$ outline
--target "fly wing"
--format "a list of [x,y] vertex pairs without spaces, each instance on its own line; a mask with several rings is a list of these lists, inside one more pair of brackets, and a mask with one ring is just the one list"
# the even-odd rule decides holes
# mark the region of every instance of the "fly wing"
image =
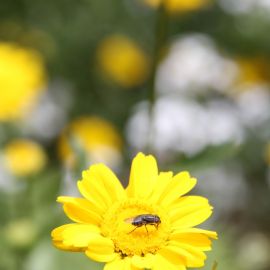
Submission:
[[134,217],[131,217],[124,220],[127,224],[128,223],[132,224],[134,220]]

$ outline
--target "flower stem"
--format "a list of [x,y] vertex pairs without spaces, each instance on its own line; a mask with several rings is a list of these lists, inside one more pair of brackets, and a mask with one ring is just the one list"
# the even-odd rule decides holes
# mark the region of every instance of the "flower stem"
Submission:
[[169,18],[164,5],[162,1],[158,9],[156,16],[154,39],[153,56],[152,66],[150,79],[149,84],[148,100],[149,102],[149,134],[147,148],[148,152],[153,152],[153,137],[155,132],[154,129],[154,110],[156,98],[156,85],[155,85],[158,66],[161,59],[164,53],[164,50],[167,43],[168,36],[169,22]]
[[217,268],[218,264],[215,260],[212,267],[212,270],[217,270]]

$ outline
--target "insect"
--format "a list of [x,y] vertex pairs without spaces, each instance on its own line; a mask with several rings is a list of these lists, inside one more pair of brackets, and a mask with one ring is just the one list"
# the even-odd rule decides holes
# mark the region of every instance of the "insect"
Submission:
[[138,228],[144,225],[147,232],[148,234],[148,230],[146,225],[151,225],[155,226],[156,229],[158,229],[158,227],[161,222],[160,217],[156,215],[148,214],[142,214],[131,218],[125,219],[125,223],[126,222],[131,224],[136,227],[131,231],[128,233],[131,233],[137,229]]

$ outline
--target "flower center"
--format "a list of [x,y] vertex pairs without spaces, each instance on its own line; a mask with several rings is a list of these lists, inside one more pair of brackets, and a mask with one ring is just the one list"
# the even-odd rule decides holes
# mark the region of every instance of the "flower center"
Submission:
[[[162,246],[166,244],[170,233],[170,227],[169,218],[164,210],[161,208],[143,201],[134,199],[129,199],[124,201],[118,202],[113,205],[109,209],[105,214],[103,222],[101,227],[103,235],[110,238],[114,243],[116,252],[118,252],[123,256],[127,256],[138,255],[142,256],[148,253],[154,253]],[[160,220],[160,224],[156,219],[152,223],[153,215],[157,216]],[[147,215],[142,217],[137,217],[140,215]]]

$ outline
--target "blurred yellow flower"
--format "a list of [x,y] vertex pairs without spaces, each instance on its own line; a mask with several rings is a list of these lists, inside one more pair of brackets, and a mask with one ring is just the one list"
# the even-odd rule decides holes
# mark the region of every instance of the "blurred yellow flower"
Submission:
[[146,55],[139,46],[125,36],[117,35],[112,35],[103,40],[100,45],[97,51],[97,57],[99,64],[101,68],[105,73],[111,79],[120,85],[124,87],[132,87],[137,86],[144,82],[148,74],[149,70],[149,63],[148,59]]
[[67,127],[64,131],[60,138],[59,145],[59,153],[62,160],[64,160],[67,165],[73,167],[76,163],[76,149],[74,149],[74,146],[79,148],[79,150],[84,151],[84,155],[86,155],[87,161],[92,162],[102,161],[104,162],[108,161],[110,163],[115,159],[119,159],[122,143],[120,136],[115,127],[109,122],[99,117],[91,116],[82,116],[72,121]]
[[244,84],[264,84],[270,81],[269,64],[262,58],[258,57],[256,58],[240,58],[236,60],[239,70],[239,74],[237,82],[237,84],[243,85]]
[[45,84],[45,75],[43,63],[38,53],[31,50],[22,48],[12,43],[8,43],[0,42],[0,121],[8,121],[24,117],[27,112],[31,109]]
[[266,163],[270,166],[270,142],[268,142],[266,146],[264,155]]
[[150,6],[154,7],[158,7],[162,2],[163,1],[163,3],[166,9],[169,13],[174,13],[191,11],[199,9],[207,5],[208,5],[211,0],[142,0],[144,2]]
[[36,142],[24,139],[16,139],[7,144],[4,150],[4,157],[5,165],[10,172],[17,176],[25,176],[36,173],[42,170],[45,166],[47,161],[47,157],[42,147]]
[[109,168],[102,164],[94,164],[82,174],[82,180],[78,181],[78,189],[85,198],[77,198],[62,196],[56,200],[63,204],[63,208],[68,217],[75,223],[66,224],[57,228],[52,231],[53,244],[58,248],[67,251],[74,251],[83,252],[93,260],[106,263],[104,270],[134,269],[173,270],[184,270],[188,267],[202,267],[206,258],[205,251],[211,250],[211,238],[216,239],[218,233],[194,227],[205,221],[212,213],[212,208],[205,197],[186,195],[196,184],[196,179],[191,177],[188,172],[181,172],[173,176],[172,172],[159,172],[155,158],[139,153],[134,159],[132,163],[128,188],[124,189],[117,177]]
[[38,234],[38,229],[35,223],[33,222],[29,219],[20,219],[18,220],[14,220],[6,226],[4,233],[4,235],[9,244],[13,246],[13,247],[22,248],[28,247],[30,245],[34,242]]

